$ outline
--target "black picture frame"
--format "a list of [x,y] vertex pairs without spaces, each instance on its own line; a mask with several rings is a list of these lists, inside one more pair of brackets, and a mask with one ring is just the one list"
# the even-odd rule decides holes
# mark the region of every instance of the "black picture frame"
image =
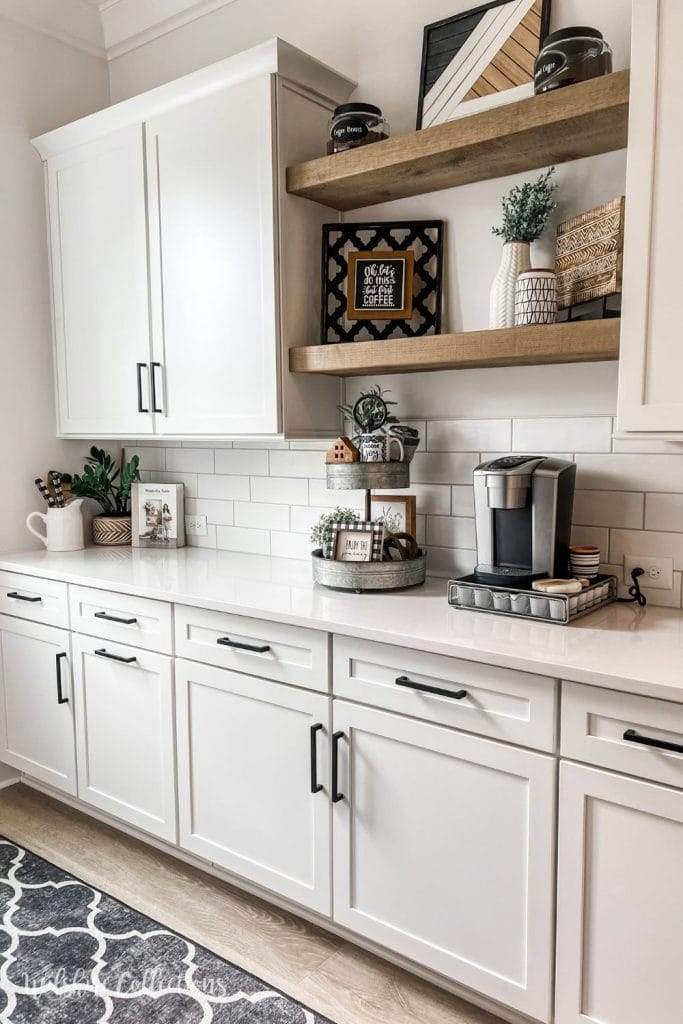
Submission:
[[[322,255],[322,278],[321,343],[328,344],[406,337],[417,337],[437,334],[441,332],[444,222],[440,220],[418,221],[406,221],[323,224]],[[412,284],[412,295],[402,311],[393,312],[385,310],[376,318],[369,317],[366,312],[354,318],[349,309],[349,270],[350,256],[359,254],[366,261],[369,253],[377,253],[379,257],[405,256],[407,250],[412,253],[410,280]]]
[[[434,63],[434,59],[439,57],[434,47],[445,44],[442,39],[443,31],[451,28],[462,29],[461,35],[468,38],[481,17],[491,10],[514,2],[514,0],[490,0],[468,10],[425,26],[423,34],[423,42],[420,69],[416,126],[419,131],[422,127],[425,97],[434,83],[433,76],[439,65]],[[550,30],[551,5],[552,0],[543,0],[542,6],[540,40],[541,47]],[[447,58],[452,60],[453,53]]]

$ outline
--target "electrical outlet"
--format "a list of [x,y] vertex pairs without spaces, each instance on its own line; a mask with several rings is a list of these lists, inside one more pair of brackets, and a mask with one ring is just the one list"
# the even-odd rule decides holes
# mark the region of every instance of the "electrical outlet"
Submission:
[[666,589],[671,590],[673,586],[673,560],[669,558],[658,558],[650,556],[633,556],[627,555],[624,560],[624,582],[629,585],[632,583],[631,573],[634,568],[639,566],[644,570],[644,574],[639,578],[640,586],[651,589]]
[[200,536],[204,537],[208,536],[207,519],[207,515],[185,515],[185,531],[187,536]]

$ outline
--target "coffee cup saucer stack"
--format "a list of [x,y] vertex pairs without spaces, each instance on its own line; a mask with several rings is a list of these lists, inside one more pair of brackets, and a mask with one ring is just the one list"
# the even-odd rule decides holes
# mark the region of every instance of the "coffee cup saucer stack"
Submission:
[[569,550],[570,556],[570,566],[572,574],[576,577],[580,577],[588,579],[592,579],[598,576],[600,567],[601,553],[599,548],[591,546],[571,546]]

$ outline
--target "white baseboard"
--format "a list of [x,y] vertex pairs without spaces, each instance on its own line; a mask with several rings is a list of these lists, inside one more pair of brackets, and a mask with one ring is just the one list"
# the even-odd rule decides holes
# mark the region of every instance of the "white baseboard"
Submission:
[[21,773],[15,769],[3,763],[0,763],[0,790],[16,784],[21,781]]

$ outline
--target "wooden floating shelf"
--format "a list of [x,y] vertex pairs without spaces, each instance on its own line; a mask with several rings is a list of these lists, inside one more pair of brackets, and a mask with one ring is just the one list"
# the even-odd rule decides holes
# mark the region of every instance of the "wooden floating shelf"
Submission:
[[457,369],[537,365],[618,360],[619,354],[620,319],[610,319],[444,335],[404,339],[309,346],[290,349],[290,371],[297,373],[325,374],[343,377]]
[[357,209],[369,205],[517,173],[624,148],[627,144],[629,89],[629,71],[627,70],[467,116],[447,123],[290,167],[287,172],[287,191],[339,210]]

